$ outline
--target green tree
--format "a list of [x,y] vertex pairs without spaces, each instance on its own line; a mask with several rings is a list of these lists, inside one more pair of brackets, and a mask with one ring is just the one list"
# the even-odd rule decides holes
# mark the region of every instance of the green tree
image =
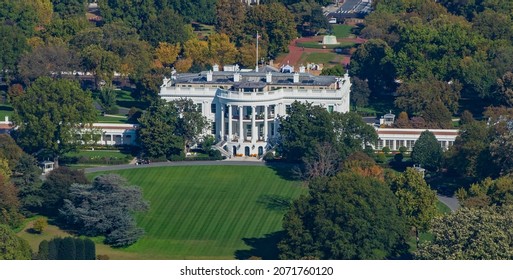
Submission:
[[361,117],[357,113],[353,112],[342,113],[338,112],[334,112],[330,114],[332,120],[335,137],[333,142],[338,151],[340,156],[344,158],[353,153],[359,151],[363,151],[363,147],[367,146],[374,143],[378,140],[378,136],[374,128],[365,123]]
[[333,142],[334,138],[334,129],[332,124],[331,117],[327,110],[318,106],[314,106],[310,103],[304,104],[296,101],[292,103],[286,117],[281,119],[279,128],[280,138],[279,147],[280,151],[285,158],[291,161],[300,161],[304,158],[314,155],[314,148],[316,143]]
[[64,205],[60,210],[61,217],[68,225],[76,228],[80,234],[91,236],[105,235],[105,243],[118,247],[128,246],[134,243],[144,234],[144,230],[136,227],[136,223],[133,215],[134,213],[146,211],[149,207],[147,202],[143,200],[141,188],[133,186],[129,186],[125,179],[115,174],[97,176],[91,185],[84,185],[74,184],[70,189],[69,199],[65,199]]
[[91,239],[87,238],[85,239],[84,240],[84,244],[85,252],[84,257],[85,255],[85,260],[95,260],[96,258],[96,249],[95,244]]
[[244,37],[244,25],[246,18],[246,6],[242,1],[236,0],[218,0],[216,6],[216,24],[215,24],[217,32],[227,34],[231,38],[240,39]]
[[367,105],[368,105],[369,99],[371,92],[371,91],[368,84],[366,80],[362,80],[357,77],[353,77],[352,81],[350,99],[351,97],[351,101],[356,108],[359,107],[363,107]]
[[48,260],[49,258],[49,242],[46,240],[44,240],[40,242],[38,249],[37,259],[40,260]]
[[40,234],[45,230],[48,225],[48,222],[46,218],[38,218],[35,222],[34,220],[33,229],[34,231]]
[[26,38],[21,30],[16,26],[11,26],[4,24],[0,24],[0,48],[2,51],[0,54],[0,68],[3,72],[7,79],[12,78],[17,71],[17,63],[19,59],[28,49]]
[[120,69],[120,58],[114,53],[110,51],[104,50],[101,46],[97,45],[90,45],[81,51],[81,55],[82,65],[87,71],[91,71],[94,74],[97,87],[102,79],[108,84],[111,84],[114,76],[114,72]]
[[114,114],[118,113],[118,108],[116,105],[116,97],[117,99],[116,93],[113,86],[108,85],[108,86],[103,87],[100,91],[99,96],[99,102],[102,108],[103,112],[107,113],[108,114]]
[[381,259],[397,257],[404,245],[406,234],[406,228],[398,213],[396,199],[390,189],[382,182],[376,179],[349,173],[341,173],[331,178],[319,178],[310,182],[309,187],[309,194],[301,197],[295,201],[289,211],[285,214],[283,226],[285,231],[285,237],[279,244],[281,259]]
[[155,47],[161,42],[166,42],[172,44],[183,43],[192,37],[190,29],[186,24],[182,16],[177,13],[172,9],[168,8],[165,8],[157,14],[149,16],[148,20],[144,22],[141,31],[141,38],[145,40]]
[[27,84],[42,76],[51,77],[58,77],[63,72],[78,69],[79,62],[76,54],[65,46],[57,45],[52,45],[48,46],[42,46],[34,48],[31,52],[24,54],[21,58],[18,64],[20,78]]
[[413,162],[419,164],[423,167],[429,170],[437,170],[441,166],[443,157],[443,151],[441,147],[433,133],[427,130],[422,132],[418,140],[416,141],[412,151],[411,156]]
[[20,204],[17,195],[18,195],[18,191],[10,181],[8,177],[0,174],[0,224],[4,224],[14,228],[20,225],[22,221],[23,217],[19,211]]
[[41,188],[42,192],[44,211],[51,215],[57,214],[59,209],[63,206],[64,200],[69,198],[69,191],[73,183],[84,184],[90,183],[89,182],[83,171],[70,169],[66,167],[59,167],[48,174]]
[[419,233],[428,230],[431,221],[435,216],[437,212],[436,202],[437,202],[436,192],[431,189],[424,179],[421,173],[412,168],[407,168],[406,171],[399,176],[395,178],[391,185],[392,190],[398,199],[397,205],[400,215],[406,218],[407,224],[412,228],[414,228],[417,242],[417,248],[419,245]]
[[433,240],[422,243],[415,254],[417,259],[456,260],[510,260],[513,256],[513,250],[511,241],[513,237],[512,227],[508,226],[512,223],[513,211],[511,207],[504,207],[502,208],[462,208],[452,214],[437,217],[432,221],[431,231],[433,234]]
[[79,144],[76,138],[77,132],[81,125],[91,123],[96,119],[96,113],[90,93],[81,89],[78,83],[70,80],[55,80],[45,77],[38,79],[29,87],[24,95],[19,98],[13,103],[14,113],[13,119],[18,128],[15,132],[15,137],[17,141],[27,152],[34,153],[48,152],[52,156],[56,158],[68,151],[72,150]]
[[513,104],[513,73],[508,71],[501,78],[497,80],[497,94],[500,99],[508,106],[512,106]]
[[60,260],[75,260],[76,254],[76,249],[75,245],[74,238],[70,237],[65,237],[59,242],[57,259]]
[[0,260],[30,260],[32,257],[32,253],[28,242],[23,239],[19,237],[10,229],[5,225],[0,224]]
[[80,16],[84,16],[86,11],[86,1],[84,0],[52,0],[52,5],[53,3],[54,10],[57,15],[62,18],[66,18]]
[[13,170],[13,174],[10,181],[14,184],[18,191],[18,195],[21,205],[20,211],[25,214],[37,210],[42,206],[43,200],[41,190],[42,181],[40,180],[41,170],[38,166],[35,158],[27,154],[23,153]]

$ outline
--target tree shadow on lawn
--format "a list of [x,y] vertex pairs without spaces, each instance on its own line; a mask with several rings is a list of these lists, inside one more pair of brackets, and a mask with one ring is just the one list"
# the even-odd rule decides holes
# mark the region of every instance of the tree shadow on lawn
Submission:
[[287,197],[278,195],[262,195],[257,198],[257,203],[262,204],[269,210],[282,212],[290,208],[291,203],[291,199]]
[[275,173],[277,175],[283,179],[290,181],[301,181],[301,177],[299,173],[298,174],[298,170],[300,170],[301,165],[297,163],[293,163],[277,161],[273,161],[269,162],[266,162],[266,166],[272,169]]
[[284,231],[278,231],[266,235],[260,238],[244,238],[242,239],[246,245],[250,246],[252,248],[245,250],[237,250],[235,253],[235,258],[239,260],[253,259],[274,260],[279,260],[279,251],[277,245],[282,239],[285,233]]

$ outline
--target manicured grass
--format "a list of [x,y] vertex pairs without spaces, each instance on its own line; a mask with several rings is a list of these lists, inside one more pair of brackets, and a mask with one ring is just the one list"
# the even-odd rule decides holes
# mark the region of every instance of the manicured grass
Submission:
[[282,229],[282,220],[287,202],[305,192],[300,182],[287,180],[277,175],[275,170],[262,166],[182,166],[180,167],[160,167],[115,171],[127,179],[131,184],[141,186],[145,197],[150,203],[150,211],[137,216],[138,225],[145,229],[146,235],[134,245],[117,251],[134,254],[140,259],[233,259],[238,255],[245,255],[243,251],[255,249],[244,243],[244,238],[262,238],[266,235]]
[[125,116],[114,117],[112,116],[103,116],[99,115],[97,121],[100,123],[129,123],[127,117]]
[[10,120],[12,119],[13,111],[13,107],[7,104],[1,104],[0,107],[0,121],[4,121],[5,117],[5,116],[9,116]]
[[123,153],[118,150],[83,150],[78,152],[70,153],[65,154],[68,156],[83,156],[92,158],[96,157],[100,158],[102,157],[119,158],[123,158],[127,157],[128,154]]
[[345,48],[352,47],[356,45],[355,43],[351,42],[341,42],[337,44],[324,45],[320,42],[299,42],[298,41],[297,46],[306,48],[325,49],[333,49],[338,47]]
[[342,57],[334,53],[303,53],[299,61],[299,65],[300,64],[306,65],[308,63],[337,64]]
[[440,201],[437,201],[437,206],[436,204],[438,212],[442,214],[447,214],[451,213],[451,209],[445,204]]
[[351,33],[353,26],[347,25],[342,25],[338,24],[336,25],[332,25],[332,33],[339,39],[348,37]]

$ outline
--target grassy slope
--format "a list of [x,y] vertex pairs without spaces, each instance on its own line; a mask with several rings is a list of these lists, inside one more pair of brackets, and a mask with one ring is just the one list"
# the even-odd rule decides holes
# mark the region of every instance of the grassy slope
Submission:
[[251,249],[244,243],[243,238],[258,238],[281,229],[283,209],[271,209],[273,198],[291,198],[296,197],[305,190],[299,187],[299,183],[282,179],[272,169],[265,167],[229,166],[195,166],[193,167],[168,167],[128,170],[116,172],[127,178],[131,184],[143,187],[145,198],[151,202],[151,211],[138,215],[138,224],[146,230],[146,236],[134,245],[121,251],[128,253],[135,253],[139,259],[233,259],[236,251]]
[[300,64],[306,65],[308,63],[329,64],[337,64],[337,60],[340,60],[341,56],[337,56],[337,54],[333,53],[303,53],[300,58],[299,63]]
[[342,25],[336,24],[338,25],[332,25],[332,33],[339,39],[348,37],[351,33],[353,26],[347,25]]

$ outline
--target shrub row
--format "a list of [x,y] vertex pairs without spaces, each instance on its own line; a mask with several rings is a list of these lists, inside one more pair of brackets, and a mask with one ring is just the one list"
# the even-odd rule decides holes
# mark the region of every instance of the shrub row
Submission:
[[60,158],[59,159],[59,164],[63,165],[76,164],[101,164],[112,165],[125,164],[129,162],[131,158],[131,156],[127,156],[123,158],[111,157],[95,157],[93,158],[85,156],[64,156]]
[[42,260],[96,260],[96,251],[95,244],[92,240],[88,239],[75,238],[71,237],[62,238],[58,237],[51,240],[50,241],[44,240],[39,244],[39,251],[37,255],[37,259]]

